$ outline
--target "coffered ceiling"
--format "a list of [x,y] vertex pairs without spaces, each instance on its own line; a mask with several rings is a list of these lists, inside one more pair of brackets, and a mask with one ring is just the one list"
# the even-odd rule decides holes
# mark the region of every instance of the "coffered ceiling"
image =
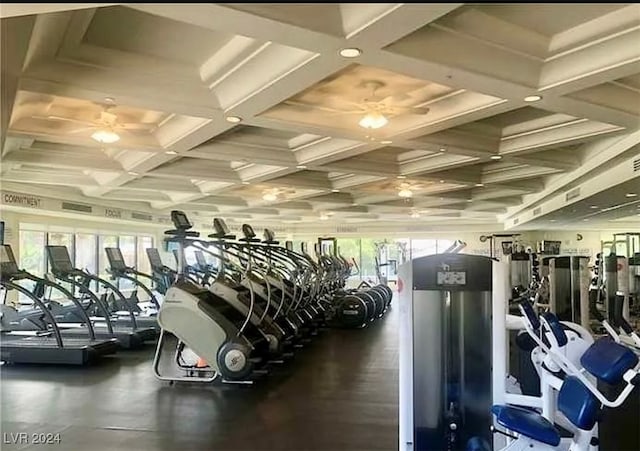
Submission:
[[[605,171],[614,160],[638,153],[640,120],[640,5],[632,4],[126,4],[2,4],[2,41],[11,43],[2,55],[2,182],[22,191],[94,202],[113,201],[164,212],[175,208],[230,219],[288,223],[447,223],[494,226],[569,185],[573,175],[587,178]],[[99,143],[91,136],[103,130],[117,134],[119,141]],[[362,128],[363,117],[387,122],[377,129]],[[361,54],[350,59],[341,55],[341,49],[359,49]],[[608,156],[598,166],[588,166],[596,154]],[[628,194],[629,186],[609,193]],[[640,187],[640,175],[629,184]]]

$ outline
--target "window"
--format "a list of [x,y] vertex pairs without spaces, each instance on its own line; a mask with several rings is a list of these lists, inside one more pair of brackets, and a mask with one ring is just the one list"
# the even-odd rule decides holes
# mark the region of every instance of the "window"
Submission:
[[138,236],[137,251],[137,260],[136,269],[141,272],[147,274],[151,274],[151,269],[150,264],[147,257],[146,249],[153,247],[153,237],[149,236]]
[[92,274],[97,274],[96,243],[96,235],[90,234],[76,234],[76,267],[87,271]]
[[[43,276],[46,270],[46,258],[45,253],[46,233],[37,231],[20,230],[19,235],[19,251],[18,264],[19,268],[24,270],[37,276]],[[32,300],[27,296],[20,293],[18,299],[20,303],[31,304]],[[24,287],[32,288],[25,284]]]
[[43,276],[46,270],[46,258],[45,254],[46,236],[45,232],[36,231],[20,230],[19,235],[19,267],[37,276]]
[[[135,266],[136,262],[136,236],[119,236],[119,247],[121,251],[126,265],[131,267]],[[123,290],[134,289],[134,283],[128,280],[121,279],[119,282],[119,288]]]
[[360,280],[360,268],[361,264],[360,259],[360,239],[338,239],[338,247],[340,255],[344,258],[351,263],[355,260],[357,267],[353,267],[351,270],[352,275],[349,277],[349,281],[353,281],[357,284]]
[[433,239],[417,239],[413,240],[412,238],[411,243],[411,258],[413,259],[418,258],[424,256],[436,254],[438,251],[437,240]]
[[377,249],[375,244],[378,239],[374,238],[364,238],[360,240],[361,244],[361,256],[360,269],[361,279],[375,285],[377,282],[377,276],[375,260],[377,253]]
[[450,240],[445,240],[439,239],[441,240],[437,240],[437,252],[439,253],[443,253],[452,247],[454,243],[454,241]]
[[108,247],[118,247],[118,237],[114,235],[100,235],[98,239],[98,275],[102,278],[108,280],[110,276],[106,270],[109,266],[108,260],[104,249]]

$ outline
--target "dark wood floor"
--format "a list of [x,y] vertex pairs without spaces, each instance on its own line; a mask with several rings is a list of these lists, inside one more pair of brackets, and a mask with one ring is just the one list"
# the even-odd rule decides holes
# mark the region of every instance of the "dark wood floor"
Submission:
[[[392,450],[398,447],[398,370],[397,311],[391,313],[372,327],[360,330],[329,330],[296,356],[296,360],[279,369],[255,386],[185,385],[169,386],[153,377],[150,366],[153,348],[130,352],[122,352],[99,365],[89,368],[1,367],[2,450],[141,450]],[[61,444],[47,445],[12,445],[10,433],[60,433]]]

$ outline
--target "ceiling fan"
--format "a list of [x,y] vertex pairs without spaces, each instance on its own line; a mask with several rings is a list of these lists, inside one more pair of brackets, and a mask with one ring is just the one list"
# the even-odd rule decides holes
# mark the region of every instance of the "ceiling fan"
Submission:
[[425,115],[429,112],[429,108],[423,107],[401,106],[397,103],[405,101],[411,97],[406,94],[387,96],[379,95],[375,92],[387,85],[383,82],[375,80],[366,80],[360,85],[366,89],[370,90],[371,94],[359,102],[354,102],[345,98],[333,95],[327,96],[329,100],[333,100],[335,104],[348,103],[355,108],[351,110],[337,110],[331,107],[313,106],[295,101],[287,101],[286,103],[296,106],[324,110],[336,115],[348,114],[354,114],[363,115],[359,122],[360,126],[367,129],[375,129],[383,127],[388,124],[389,120],[388,118],[403,114]]
[[50,120],[75,123],[83,126],[68,133],[73,134],[96,130],[91,134],[91,138],[103,144],[111,144],[120,140],[120,136],[118,132],[125,132],[133,130],[150,130],[156,127],[156,124],[150,123],[130,123],[118,122],[117,115],[109,111],[116,106],[112,101],[101,105],[103,109],[100,113],[98,120],[89,121],[52,115],[46,116],[41,116],[35,115],[30,117],[35,119]]

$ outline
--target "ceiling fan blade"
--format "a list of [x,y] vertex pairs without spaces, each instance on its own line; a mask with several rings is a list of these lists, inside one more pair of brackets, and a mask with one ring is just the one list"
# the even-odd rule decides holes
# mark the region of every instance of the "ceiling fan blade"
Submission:
[[412,107],[414,108],[410,108],[409,112],[412,114],[424,115],[429,113],[430,109],[426,107]]
[[116,124],[116,128],[120,129],[129,130],[149,130],[154,129],[157,125],[158,124],[148,123],[122,123],[120,124]]
[[76,123],[89,126],[95,126],[95,123],[89,121],[85,121],[71,118],[67,118],[58,116],[33,116],[31,117],[35,119],[48,120],[52,120]]
[[81,133],[88,131],[90,131],[95,129],[97,128],[92,126],[90,127],[85,127],[73,130],[69,132],[66,133],[70,134],[74,134]]
[[389,97],[389,100],[392,102],[402,102],[410,99],[412,97],[405,93],[400,93],[402,94],[396,94]]

